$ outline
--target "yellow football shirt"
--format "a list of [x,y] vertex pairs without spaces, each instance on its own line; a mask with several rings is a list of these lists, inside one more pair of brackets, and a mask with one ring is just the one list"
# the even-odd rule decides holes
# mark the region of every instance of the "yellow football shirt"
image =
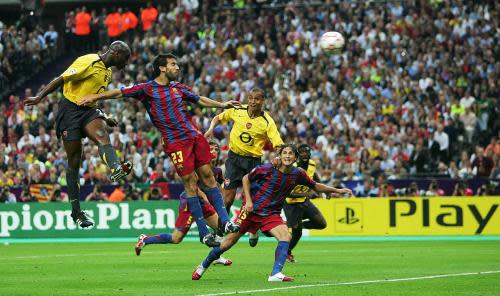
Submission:
[[105,65],[98,55],[99,54],[89,54],[77,58],[67,69],[62,75],[64,82],[64,86],[63,93],[66,98],[75,104],[83,97],[87,95],[101,93],[105,91],[111,79],[112,71],[108,68]]
[[241,156],[260,157],[263,155],[262,150],[267,139],[269,139],[274,147],[284,144],[280,136],[275,123],[269,114],[265,112],[260,116],[254,118],[250,118],[247,105],[242,105],[241,107],[228,109],[217,116],[222,123],[234,122],[230,135],[229,147],[231,151]]
[[[306,172],[308,176],[312,179],[313,179],[316,171],[316,162],[310,159],[308,165]],[[299,194],[301,193],[305,193],[309,191],[310,189],[309,187],[302,185],[298,185],[290,192],[293,193]],[[291,197],[286,197],[286,202],[290,204],[293,203],[301,203],[305,201],[307,199],[304,197],[293,198]],[[296,162],[293,166],[297,166]]]

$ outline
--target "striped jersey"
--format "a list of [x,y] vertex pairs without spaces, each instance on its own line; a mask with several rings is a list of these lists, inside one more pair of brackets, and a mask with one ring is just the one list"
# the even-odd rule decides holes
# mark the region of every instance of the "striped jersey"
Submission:
[[191,117],[183,103],[185,101],[193,103],[198,102],[200,97],[196,94],[188,87],[178,82],[172,81],[167,85],[159,84],[154,80],[120,89],[124,97],[133,97],[141,101],[145,107],[153,123],[159,130],[166,145],[195,138],[200,133],[191,121]]
[[283,173],[281,172],[271,164],[266,164],[255,167],[249,174],[250,186],[250,193],[252,198],[254,213],[261,216],[268,216],[272,214],[280,214],[286,197],[295,186],[302,185],[310,187],[314,187],[316,182],[311,179],[304,170],[296,167],[292,168],[291,172],[287,173]]

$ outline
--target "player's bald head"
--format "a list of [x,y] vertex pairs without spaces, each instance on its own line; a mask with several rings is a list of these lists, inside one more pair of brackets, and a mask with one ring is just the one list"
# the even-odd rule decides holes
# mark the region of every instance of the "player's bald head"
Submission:
[[109,47],[109,49],[119,54],[128,55],[132,54],[130,48],[127,43],[117,40],[119,41],[114,41]]

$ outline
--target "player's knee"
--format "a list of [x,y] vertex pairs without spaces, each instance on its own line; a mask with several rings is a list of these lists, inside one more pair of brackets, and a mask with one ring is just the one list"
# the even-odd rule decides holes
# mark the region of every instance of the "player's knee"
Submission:
[[179,244],[183,241],[183,237],[174,237],[173,235],[172,240],[172,242],[170,243],[175,244]]
[[176,230],[172,235],[172,239],[171,243],[174,244],[178,244],[182,242],[184,237],[184,233],[180,232]]
[[100,128],[96,130],[95,134],[95,138],[97,142],[98,145],[105,145],[110,144],[110,140],[107,133],[103,128]]
[[201,180],[206,186],[210,187],[214,187],[216,186],[216,182],[213,174],[211,170],[202,170],[201,172],[200,170],[199,176]]
[[213,173],[211,169],[203,169],[205,170],[201,170],[200,175],[201,178],[206,179],[213,178]]
[[196,175],[192,174],[190,174],[190,175],[183,177],[184,184],[186,192],[189,195],[187,196],[191,196],[196,195],[198,186],[197,185],[197,179]]

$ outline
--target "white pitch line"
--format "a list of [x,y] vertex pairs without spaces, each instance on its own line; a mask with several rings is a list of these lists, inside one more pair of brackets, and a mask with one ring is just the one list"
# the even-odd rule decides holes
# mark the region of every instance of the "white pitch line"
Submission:
[[236,291],[226,292],[207,294],[202,294],[197,296],[213,296],[226,295],[245,294],[276,291],[283,290],[295,289],[308,288],[318,287],[333,286],[356,285],[370,284],[375,283],[397,282],[404,281],[412,281],[430,279],[452,277],[468,276],[488,274],[496,274],[500,273],[500,269],[495,271],[473,272],[451,274],[433,275],[417,277],[404,278],[386,279],[371,280],[348,282],[316,284],[301,285],[284,287],[254,290]]

